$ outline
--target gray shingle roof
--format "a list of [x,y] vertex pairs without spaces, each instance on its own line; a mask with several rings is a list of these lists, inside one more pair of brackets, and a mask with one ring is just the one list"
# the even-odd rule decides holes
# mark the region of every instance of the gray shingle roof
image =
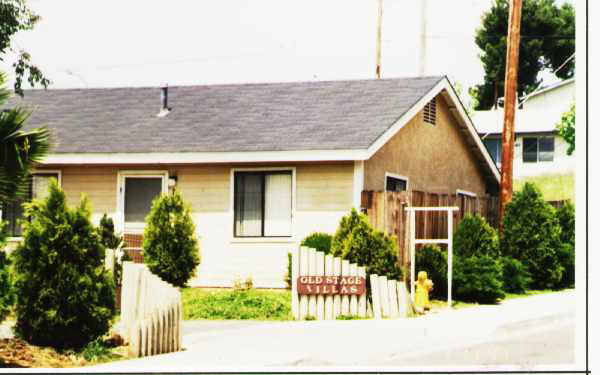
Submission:
[[432,89],[444,76],[414,78],[340,81],[169,87],[168,96],[171,113],[161,119],[156,116],[160,108],[160,89],[156,87],[148,88],[127,88],[32,90],[26,91],[24,100],[13,98],[8,105],[24,104],[34,110],[27,127],[48,126],[52,131],[55,142],[53,153],[105,153],[241,151],[325,150],[348,149],[366,149],[422,97]]

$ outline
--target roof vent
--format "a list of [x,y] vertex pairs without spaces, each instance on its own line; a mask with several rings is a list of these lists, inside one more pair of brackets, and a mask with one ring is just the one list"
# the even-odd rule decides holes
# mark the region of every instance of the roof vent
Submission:
[[161,107],[159,112],[156,117],[164,117],[169,114],[171,108],[168,107],[168,84],[165,83],[165,84],[161,86]]
[[426,104],[423,110],[423,118],[424,122],[434,125],[436,124],[436,98],[434,97],[431,101]]

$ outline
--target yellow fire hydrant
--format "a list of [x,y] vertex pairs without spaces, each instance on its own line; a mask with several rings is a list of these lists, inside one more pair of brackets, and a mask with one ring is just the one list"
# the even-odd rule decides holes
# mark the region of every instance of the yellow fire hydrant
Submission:
[[415,307],[418,312],[422,314],[426,310],[430,310],[431,306],[429,298],[429,293],[433,288],[433,284],[432,280],[428,279],[426,271],[420,271],[418,274],[418,279],[416,284]]

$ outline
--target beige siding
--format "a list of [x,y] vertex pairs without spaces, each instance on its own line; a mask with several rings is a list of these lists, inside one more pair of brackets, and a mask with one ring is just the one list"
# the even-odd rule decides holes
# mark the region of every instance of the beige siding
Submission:
[[81,194],[86,193],[92,206],[92,212],[95,214],[112,213],[116,210],[117,186],[117,169],[113,167],[61,167],[62,175],[62,187],[64,191],[69,205],[76,205],[80,202]]
[[409,189],[443,193],[455,193],[457,189],[467,190],[482,196],[486,189],[483,172],[479,169],[475,157],[464,139],[468,135],[461,133],[456,121],[451,114],[443,97],[437,96],[437,120],[435,125],[423,122],[421,111],[365,163],[365,190],[381,190],[385,189],[384,181],[386,172],[402,175],[409,178]]
[[177,188],[182,194],[185,200],[191,203],[193,212],[223,212],[229,210],[230,202],[230,192],[229,188],[230,182],[230,166],[216,165],[218,166],[205,166],[181,167],[177,169],[177,173],[178,179],[177,184]]
[[350,210],[352,206],[353,188],[353,164],[325,164],[323,165],[301,165],[297,167],[297,202],[296,206],[298,211],[327,211]]

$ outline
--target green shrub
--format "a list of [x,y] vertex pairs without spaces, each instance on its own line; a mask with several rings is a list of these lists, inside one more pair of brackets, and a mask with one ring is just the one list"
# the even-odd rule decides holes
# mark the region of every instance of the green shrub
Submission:
[[[395,237],[388,236],[379,231],[373,229],[370,225],[366,216],[362,214],[358,214],[353,208],[351,214],[343,218],[334,238],[332,242],[332,254],[337,257],[347,260],[351,263],[356,263],[360,266],[364,266],[367,274],[376,274],[381,276],[385,276],[389,279],[401,280],[402,274],[398,264],[397,254],[399,254]],[[369,281],[367,278],[367,286],[369,286]]]
[[447,256],[446,252],[441,250],[439,246],[428,244],[419,249],[416,250],[415,257],[415,265],[416,275],[420,271],[426,271],[428,278],[432,280],[433,284],[433,289],[430,293],[430,298],[443,299],[447,298],[447,271]]
[[90,221],[91,214],[88,200],[84,197],[77,208],[66,207],[65,195],[57,185],[56,180],[51,180],[48,197],[25,205],[25,215],[32,218],[29,222],[24,221],[24,241],[14,250],[15,272],[16,277],[15,288],[17,293],[15,333],[24,339],[36,345],[49,346],[59,349],[68,348],[80,348],[106,333],[115,311],[114,285],[110,273],[104,269],[104,248],[97,230]]
[[531,276],[524,265],[518,260],[511,257],[501,257],[502,265],[504,291],[508,293],[515,293],[520,294],[525,293],[531,283]]
[[532,289],[550,289],[556,287],[561,281],[563,269],[559,262],[557,252],[561,246],[560,239],[561,230],[553,207],[544,201],[538,188],[530,183],[525,183],[521,191],[515,193],[511,202],[506,205],[505,214],[503,222],[504,229],[501,241],[501,250],[503,255],[512,257],[521,261],[526,267],[532,276]]
[[287,266],[287,271],[285,275],[284,280],[286,283],[288,289],[291,289],[292,285],[291,274],[292,276],[292,253],[288,252],[287,257],[288,261]]
[[559,224],[561,228],[561,235],[560,240],[562,245],[558,250],[558,256],[559,262],[564,269],[561,279],[557,286],[559,288],[566,288],[573,287],[575,282],[575,209],[573,205],[569,200],[562,207],[557,210],[557,216]]
[[332,235],[325,233],[319,232],[315,232],[306,237],[301,243],[301,246],[305,246],[307,247],[316,249],[316,250],[325,254],[329,254],[331,249]]
[[467,214],[460,222],[453,238],[453,252],[458,256],[467,257],[475,255],[488,255],[495,257],[499,257],[499,249],[498,236],[496,230],[489,225],[484,218],[477,214],[473,215]]
[[106,249],[118,249],[120,246],[122,241],[121,237],[117,236],[114,231],[114,223],[112,219],[108,217],[106,212],[101,219],[98,228],[101,238],[103,244]]
[[143,245],[144,260],[150,271],[157,275],[162,279],[178,287],[183,287],[190,278],[194,276],[196,268],[200,262],[198,242],[195,233],[195,227],[191,215],[191,208],[184,201],[179,192],[173,194],[160,196],[153,201],[151,211],[146,220]]
[[498,299],[504,298],[502,275],[502,267],[501,262],[497,259],[488,255],[462,257],[458,256],[454,257],[453,268],[453,294],[455,299],[467,302],[488,303],[496,303]]
[[13,282],[10,270],[10,261],[4,252],[4,248],[6,245],[6,240],[8,236],[6,230],[6,223],[0,221],[0,324],[11,311],[15,299],[13,287]]

